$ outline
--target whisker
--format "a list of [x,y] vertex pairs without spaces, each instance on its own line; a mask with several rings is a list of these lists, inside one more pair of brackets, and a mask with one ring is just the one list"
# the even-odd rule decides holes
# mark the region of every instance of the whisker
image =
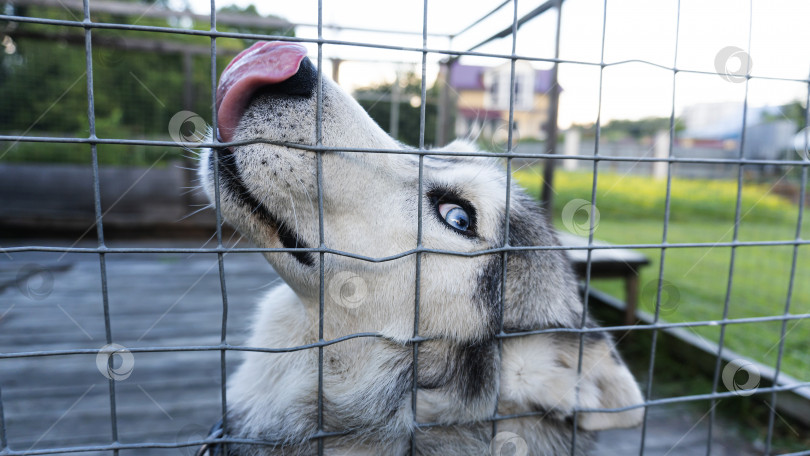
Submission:
[[180,222],[189,218],[207,209],[215,207],[211,204],[206,204],[204,206],[181,218],[174,223],[176,223]]

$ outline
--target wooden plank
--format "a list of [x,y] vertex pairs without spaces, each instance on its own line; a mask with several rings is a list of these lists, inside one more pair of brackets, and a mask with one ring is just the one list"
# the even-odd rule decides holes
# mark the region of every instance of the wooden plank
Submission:
[[[207,254],[110,254],[107,263],[113,341],[126,347],[147,346],[181,346],[219,343],[222,308],[216,255]],[[86,348],[97,349],[105,344],[98,256],[69,254],[55,264],[61,254],[28,253],[14,254],[14,260],[1,263],[4,279],[12,284],[0,290],[0,315],[7,312],[0,322],[0,352]],[[9,443],[14,450],[109,444],[111,435],[108,381],[97,368],[95,355],[68,355],[0,360],[0,378]],[[131,377],[115,383],[120,442],[136,443],[151,442],[174,443],[203,438],[220,414],[220,352],[195,352],[135,353]],[[260,254],[226,255],[225,262],[231,302],[228,329],[232,343],[244,343],[254,306],[266,286],[278,278]],[[30,263],[47,266],[53,276],[53,292],[38,301],[28,298],[16,286],[17,271]],[[191,454],[189,450],[140,449],[120,452],[124,455],[148,455]],[[227,354],[229,373],[238,365],[239,353]]]
[[[591,263],[601,263],[616,264],[620,265],[626,263],[637,265],[644,265],[649,264],[649,260],[644,254],[630,249],[618,248],[612,248],[610,249],[596,249],[591,251]],[[568,233],[558,231],[557,235],[561,245],[565,246],[580,247],[587,247],[588,241],[587,237],[578,236]],[[576,263],[587,261],[588,249],[577,249],[573,250],[564,250],[571,260]],[[610,246],[610,244],[600,240],[594,239],[592,245],[601,246]]]
[[[667,347],[668,352],[681,356],[692,365],[699,366],[709,376],[713,376],[716,364],[717,357],[720,352],[718,345],[703,338],[685,328],[664,328],[658,330],[664,339],[659,345]],[[798,388],[777,393],[777,410],[795,419],[806,426],[810,426],[810,386],[796,387],[807,383],[781,372],[778,378],[777,386]],[[774,385],[775,369],[724,347],[721,355],[724,363],[743,360],[751,365],[759,375],[760,382],[758,386],[767,387]],[[591,289],[590,294],[591,302],[603,304],[621,312],[625,312],[625,303],[605,293]],[[654,316],[646,312],[639,310],[635,315],[642,324],[649,325],[654,323]],[[657,323],[667,323],[663,320],[659,319]]]

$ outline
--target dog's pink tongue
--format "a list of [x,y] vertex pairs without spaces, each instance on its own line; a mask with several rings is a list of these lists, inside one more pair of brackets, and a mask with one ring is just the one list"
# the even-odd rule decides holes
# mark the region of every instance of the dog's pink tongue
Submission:
[[297,73],[301,62],[306,55],[306,48],[298,44],[282,42],[258,42],[235,57],[222,73],[217,90],[217,104],[218,136],[221,141],[227,142],[232,140],[233,133],[254,92],[264,86],[281,82],[291,77]]

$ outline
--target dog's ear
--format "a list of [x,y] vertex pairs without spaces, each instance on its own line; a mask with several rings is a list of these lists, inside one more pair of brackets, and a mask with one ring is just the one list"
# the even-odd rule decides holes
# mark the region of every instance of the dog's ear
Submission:
[[[616,409],[643,404],[643,399],[634,378],[615,350],[610,337],[602,333],[587,333],[583,339],[583,354],[581,371],[578,376],[579,335],[571,333],[550,333],[512,339],[504,344],[501,396],[517,412],[528,410],[545,410],[548,416],[563,419],[571,418],[575,406],[580,409]],[[578,426],[585,430],[600,430],[614,428],[631,427],[639,424],[643,416],[643,408],[637,407],[619,412],[581,412],[578,416]]]

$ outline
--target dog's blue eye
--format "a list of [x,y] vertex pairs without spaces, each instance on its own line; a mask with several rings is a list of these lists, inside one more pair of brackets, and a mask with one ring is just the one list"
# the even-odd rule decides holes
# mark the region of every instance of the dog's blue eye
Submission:
[[438,206],[439,213],[450,226],[460,231],[468,231],[470,224],[470,218],[466,211],[460,205],[449,203],[443,203]]

